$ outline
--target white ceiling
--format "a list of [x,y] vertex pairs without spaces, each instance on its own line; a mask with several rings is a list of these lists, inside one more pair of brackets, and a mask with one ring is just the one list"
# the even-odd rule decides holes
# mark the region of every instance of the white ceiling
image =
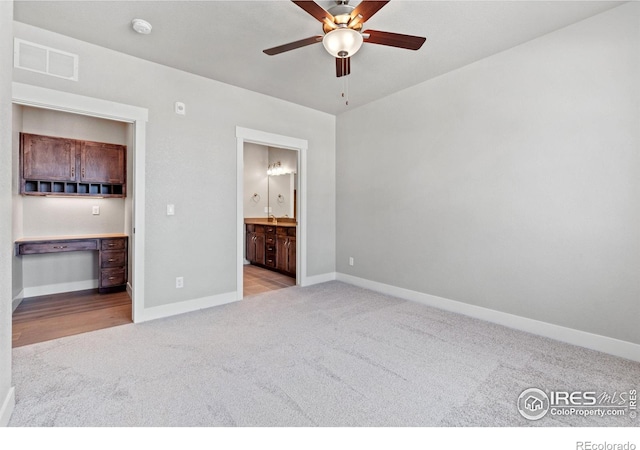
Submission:
[[[351,74],[348,78],[349,107],[341,97],[345,78],[336,78],[334,60],[319,43],[275,56],[266,56],[261,50],[322,33],[320,23],[288,0],[250,1],[33,1],[16,1],[14,15],[16,20],[145,59],[334,114],[369,102],[463,66],[622,4],[617,1],[451,1],[393,0],[368,21],[364,28],[423,36],[428,40],[418,52],[366,43],[351,60]],[[131,28],[132,18],[143,18],[152,24],[153,32],[146,36],[135,33]],[[335,2],[322,0],[319,4],[328,10]],[[360,1],[352,0],[354,6]]]

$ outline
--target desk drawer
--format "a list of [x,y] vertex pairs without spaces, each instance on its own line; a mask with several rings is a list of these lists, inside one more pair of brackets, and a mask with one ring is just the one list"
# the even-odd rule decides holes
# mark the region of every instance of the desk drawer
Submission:
[[22,244],[18,244],[18,254],[22,255],[64,252],[94,250],[98,250],[97,240],[93,239],[91,240],[67,241],[32,242]]
[[124,267],[126,259],[126,254],[124,251],[116,250],[111,250],[109,251],[102,251],[100,256],[101,260],[101,268],[120,267]]
[[121,239],[115,238],[117,239],[101,239],[101,250],[121,250],[125,249],[126,243],[126,238],[119,238]]
[[103,288],[122,285],[126,283],[126,273],[124,268],[119,268],[115,269],[105,269],[101,270],[101,280],[100,287]]

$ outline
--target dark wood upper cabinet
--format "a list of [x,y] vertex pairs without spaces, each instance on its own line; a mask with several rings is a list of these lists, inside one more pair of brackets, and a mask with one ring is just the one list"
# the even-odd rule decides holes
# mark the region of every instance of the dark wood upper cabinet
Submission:
[[80,155],[80,181],[87,182],[125,184],[125,169],[126,147],[121,145],[82,141]]
[[76,167],[76,141],[69,139],[51,137],[27,134],[22,133],[22,140],[23,177],[27,179],[31,179],[53,181],[75,181],[76,177],[75,171]]
[[20,191],[23,195],[50,195],[120,197],[126,197],[126,146],[113,144],[21,133],[20,166],[21,170]]

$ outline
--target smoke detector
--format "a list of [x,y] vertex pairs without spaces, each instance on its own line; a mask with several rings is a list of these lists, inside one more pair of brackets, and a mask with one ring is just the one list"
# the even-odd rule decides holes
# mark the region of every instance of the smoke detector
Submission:
[[138,33],[146,35],[151,33],[152,27],[150,23],[142,19],[133,19],[132,22],[132,26],[134,30]]

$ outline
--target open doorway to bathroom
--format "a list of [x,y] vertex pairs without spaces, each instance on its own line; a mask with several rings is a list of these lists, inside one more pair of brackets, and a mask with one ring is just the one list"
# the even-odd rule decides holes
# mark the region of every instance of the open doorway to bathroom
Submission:
[[244,196],[243,209],[245,238],[244,239],[243,296],[253,295],[296,285],[297,259],[297,223],[298,151],[245,142],[243,161],[243,184]]
[[[244,279],[250,277],[249,271],[256,268],[287,276],[286,280],[272,275],[272,283],[277,284],[284,282],[305,286],[306,280],[306,153],[309,144],[307,140],[236,126],[237,180],[237,298],[242,299],[244,295]],[[252,153],[252,147],[259,156],[256,160],[247,161],[247,169],[245,173],[245,152]],[[246,295],[254,294],[248,290]],[[286,286],[271,286],[281,288]],[[268,256],[275,255],[275,259]]]

